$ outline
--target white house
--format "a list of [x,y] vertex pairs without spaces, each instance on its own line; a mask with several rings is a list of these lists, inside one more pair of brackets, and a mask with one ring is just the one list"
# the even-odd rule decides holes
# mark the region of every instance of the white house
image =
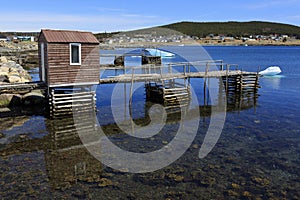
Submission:
[[4,35],[0,35],[0,41],[7,41],[7,37]]

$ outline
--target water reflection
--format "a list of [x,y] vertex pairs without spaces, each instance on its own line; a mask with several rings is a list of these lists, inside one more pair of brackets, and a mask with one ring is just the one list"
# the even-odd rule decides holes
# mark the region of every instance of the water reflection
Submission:
[[262,81],[264,81],[264,85],[273,89],[279,90],[280,88],[281,78],[285,78],[284,77],[283,75],[276,75],[274,76],[266,76],[262,77]]
[[95,132],[95,121],[91,120],[91,119],[88,115],[86,118],[82,118],[79,123],[75,124],[72,117],[60,118],[62,119],[48,120],[46,122],[46,126],[49,133],[50,148],[45,149],[45,160],[47,172],[51,184],[53,188],[62,187],[67,184],[77,183],[77,181],[96,182],[101,181],[102,164],[89,153],[82,143],[77,133],[76,129],[81,128],[88,134],[94,132]]
[[[2,130],[8,131],[11,129],[16,133],[14,139],[7,140],[0,148],[0,160],[3,172],[1,179],[4,185],[2,193],[8,198],[10,192],[6,192],[13,179],[6,174],[14,174],[22,180],[29,179],[23,174],[28,173],[32,175],[32,181],[40,182],[53,189],[65,190],[63,188],[72,188],[78,186],[88,188],[86,191],[97,194],[96,186],[103,188],[109,187],[103,191],[114,191],[114,195],[119,195],[124,192],[127,184],[131,184],[130,195],[139,194],[143,196],[142,192],[143,188],[139,189],[135,189],[141,185],[145,188],[152,190],[154,185],[160,185],[163,193],[157,193],[155,196],[162,194],[166,198],[172,198],[178,195],[182,197],[190,196],[185,192],[179,193],[175,189],[169,190],[164,190],[165,187],[176,187],[180,184],[185,184],[192,185],[191,191],[198,191],[198,198],[203,188],[213,188],[217,183],[218,176],[215,174],[209,174],[205,171],[198,171],[199,166],[208,168],[213,166],[216,172],[222,165],[218,159],[214,158],[209,167],[201,161],[193,162],[198,159],[196,154],[189,150],[187,155],[182,156],[182,160],[166,168],[154,173],[134,175],[121,174],[105,167],[96,159],[90,154],[82,144],[77,132],[78,126],[87,134],[97,134],[97,128],[95,124],[96,119],[91,120],[91,116],[82,116],[81,120],[74,122],[73,117],[63,117],[59,119],[51,120],[39,117],[34,121],[29,123],[35,117],[25,117],[3,118],[1,122]],[[105,124],[102,128],[105,132],[115,143],[128,150],[143,151],[155,148],[160,148],[170,141],[174,136],[174,129],[178,128],[178,123],[181,119],[180,114],[170,113],[168,116],[166,126],[159,138],[153,138],[141,143],[131,140],[131,144],[126,140],[126,136],[115,122]],[[234,111],[252,108],[256,104],[256,99],[246,94],[241,98],[232,93],[228,93],[227,98],[227,106],[229,111]],[[191,121],[193,117],[198,117],[200,109],[201,118],[209,120],[213,105],[207,100],[204,101],[204,96],[201,97],[205,103],[196,107],[188,107],[195,116],[191,115]],[[144,126],[148,124],[150,119],[148,113],[153,103],[145,101],[142,107],[134,107],[143,110],[142,115],[134,119],[136,123]],[[191,149],[198,152],[201,141],[198,139]],[[222,85],[223,89],[219,91],[219,99],[227,95]],[[21,170],[31,160],[29,172]],[[33,176],[35,169],[40,169],[41,176]],[[22,127],[22,132],[16,131],[18,127]],[[10,169],[12,163],[17,166]],[[210,159],[216,154],[214,153],[208,158]],[[40,180],[47,176],[46,181]],[[114,188],[116,183],[119,183],[118,187]],[[14,192],[20,189],[17,186]],[[5,135],[4,140],[10,136]],[[34,137],[28,137],[33,133]],[[18,168],[20,171],[13,171]],[[221,79],[219,84],[223,84]],[[107,192],[106,197],[110,196]]]

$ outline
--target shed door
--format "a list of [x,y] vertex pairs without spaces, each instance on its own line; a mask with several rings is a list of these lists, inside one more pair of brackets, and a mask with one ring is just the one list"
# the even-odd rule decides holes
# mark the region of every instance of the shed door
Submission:
[[42,69],[41,74],[41,79],[42,79],[41,81],[45,82],[46,78],[45,80],[45,54],[44,47],[44,43],[41,43],[41,71]]

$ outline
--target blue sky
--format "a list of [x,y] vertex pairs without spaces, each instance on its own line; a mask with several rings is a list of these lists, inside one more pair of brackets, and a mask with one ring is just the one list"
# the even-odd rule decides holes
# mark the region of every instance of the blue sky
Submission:
[[220,22],[227,21],[252,21],[254,20],[286,23],[300,26],[300,0],[239,0],[241,1],[225,0],[202,1],[196,0],[153,0],[147,1],[139,0],[108,0],[104,1],[96,0],[51,0],[47,1],[29,0],[15,0],[13,1],[1,1],[0,24],[0,31],[39,31],[43,28],[56,29],[65,29],[86,30],[94,32],[104,32],[132,30],[183,21],[211,22],[214,21]]

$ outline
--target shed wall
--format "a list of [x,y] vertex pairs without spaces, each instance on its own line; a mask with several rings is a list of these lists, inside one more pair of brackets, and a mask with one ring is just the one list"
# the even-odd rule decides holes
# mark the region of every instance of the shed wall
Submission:
[[47,40],[46,42],[45,38],[42,34],[39,39],[38,49],[39,65],[39,77],[41,81],[42,79],[42,63],[41,63],[42,61],[41,56],[42,58],[41,51],[41,44],[44,43],[44,58],[45,74],[45,79],[46,77],[45,83],[48,84],[48,59]]
[[58,44],[52,43],[48,43],[48,50],[47,54],[48,66],[48,85],[66,84],[70,84],[77,83],[75,84],[86,83],[92,83],[90,82],[99,83],[99,66],[100,68],[99,60],[100,58],[98,45],[90,44],[81,44],[81,65],[70,65],[70,48],[69,43],[64,43]]

